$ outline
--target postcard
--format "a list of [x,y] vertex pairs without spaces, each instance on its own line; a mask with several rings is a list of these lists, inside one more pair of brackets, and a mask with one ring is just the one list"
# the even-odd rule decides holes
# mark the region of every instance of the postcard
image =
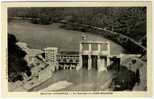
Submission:
[[152,35],[152,3],[149,1],[137,1],[139,2],[131,1],[113,1],[104,2],[102,1],[95,2],[2,2],[2,60],[3,64],[2,73],[2,88],[4,96],[151,96],[152,94]]

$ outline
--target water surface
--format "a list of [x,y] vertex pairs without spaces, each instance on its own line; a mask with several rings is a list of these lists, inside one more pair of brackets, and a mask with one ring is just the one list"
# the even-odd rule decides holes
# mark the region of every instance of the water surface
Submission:
[[[70,30],[66,30],[62,28],[60,28],[58,27],[62,24],[56,23],[54,23],[50,25],[45,25],[33,24],[29,22],[20,20],[15,20],[11,22],[9,22],[8,27],[8,32],[14,34],[17,38],[18,40],[22,42],[26,42],[31,48],[42,49],[46,47],[57,47],[62,50],[68,50],[79,51],[79,43],[81,39],[81,34],[82,36],[83,32],[81,32]],[[87,33],[86,32],[87,40],[104,41],[110,41],[111,45],[111,54],[117,54],[124,53],[125,50],[118,44],[99,35],[97,34]]]
[[112,76],[110,72],[106,71],[98,72],[98,71],[94,69],[90,70],[82,69],[78,71],[74,70],[62,70],[54,73],[52,77],[45,82],[40,85],[35,87],[28,91],[40,91],[49,86],[51,86],[57,83],[57,85],[59,81],[66,81],[73,84],[70,84],[72,85],[65,87],[67,88],[59,89],[59,91],[102,91],[106,89],[103,89],[100,87],[112,80]]

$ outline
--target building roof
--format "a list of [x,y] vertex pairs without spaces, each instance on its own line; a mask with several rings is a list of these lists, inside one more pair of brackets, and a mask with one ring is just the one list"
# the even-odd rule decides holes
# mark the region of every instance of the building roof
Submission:
[[86,43],[92,43],[90,44],[95,43],[108,43],[109,45],[109,42],[107,41],[96,41],[90,40],[92,41],[82,41],[80,42],[81,44]]
[[46,47],[48,48],[44,48],[44,50],[55,50],[56,49],[57,50],[59,48],[55,47]]
[[69,55],[70,56],[79,55],[79,52],[77,51],[60,51],[58,55]]

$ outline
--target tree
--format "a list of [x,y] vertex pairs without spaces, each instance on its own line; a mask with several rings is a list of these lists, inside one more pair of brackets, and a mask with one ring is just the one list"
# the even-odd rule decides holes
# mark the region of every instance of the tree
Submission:
[[8,80],[10,81],[23,80],[22,73],[24,73],[28,74],[29,77],[31,74],[30,69],[27,65],[27,63],[24,59],[24,57],[26,54],[21,48],[16,45],[17,40],[15,36],[11,34],[8,34],[8,78],[9,76]]

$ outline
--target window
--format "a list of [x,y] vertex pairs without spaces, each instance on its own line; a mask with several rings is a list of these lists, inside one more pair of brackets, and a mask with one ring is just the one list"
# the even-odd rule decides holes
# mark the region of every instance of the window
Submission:
[[97,51],[98,49],[98,44],[94,43],[96,44],[91,44],[91,47],[92,51]]
[[70,59],[69,62],[72,63],[73,63],[73,59]]
[[105,51],[108,50],[108,43],[105,43],[101,44],[101,51]]
[[89,50],[89,45],[85,43],[82,44],[82,49],[83,51],[88,50]]

